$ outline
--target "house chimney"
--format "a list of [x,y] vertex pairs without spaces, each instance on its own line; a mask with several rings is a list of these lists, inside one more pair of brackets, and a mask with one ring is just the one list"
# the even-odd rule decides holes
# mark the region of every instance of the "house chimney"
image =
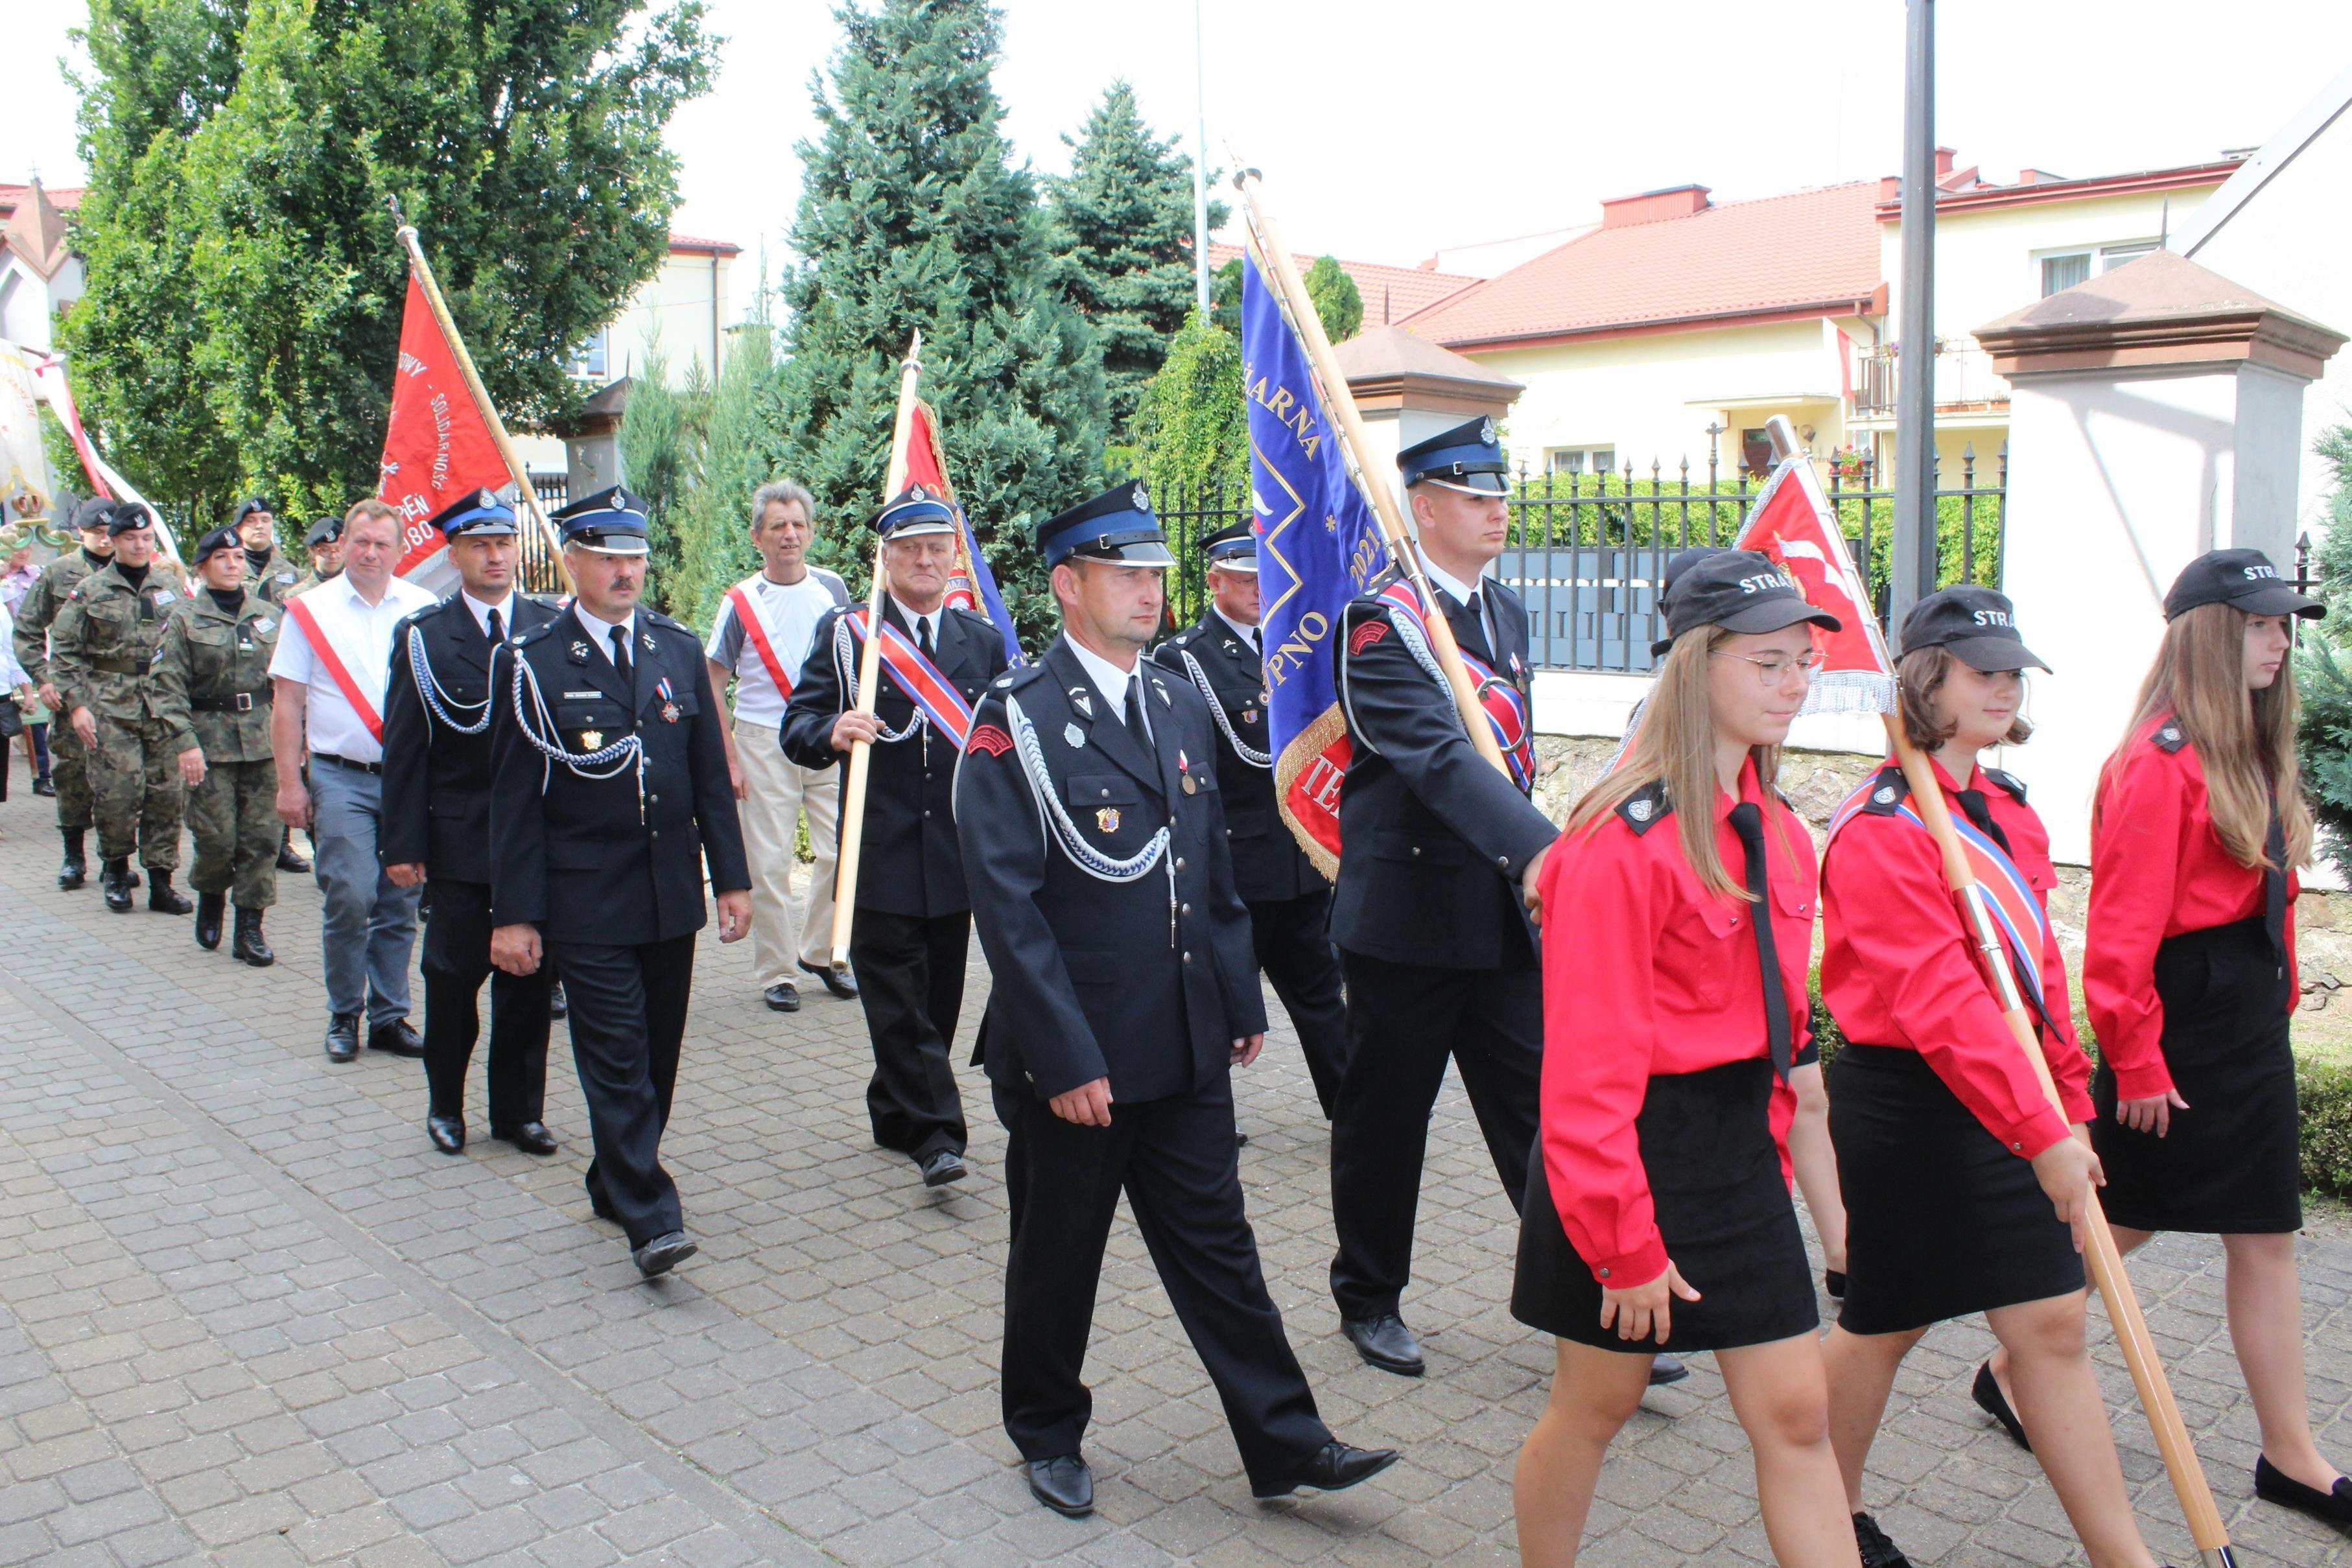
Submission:
[[1607,230],[1690,216],[1709,207],[1709,188],[1693,183],[1602,201],[1602,229]]
[[1936,149],[1935,168],[1936,176],[1939,179],[1951,173],[1956,165],[1957,152],[1954,148],[1939,146]]

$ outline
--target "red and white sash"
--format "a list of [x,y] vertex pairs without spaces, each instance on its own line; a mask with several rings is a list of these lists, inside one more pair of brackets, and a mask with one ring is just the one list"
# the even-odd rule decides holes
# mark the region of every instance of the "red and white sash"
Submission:
[[[947,737],[959,751],[964,749],[974,712],[955,686],[898,627],[884,621],[878,657],[930,724]],[[844,616],[855,641],[862,643],[866,633],[868,609],[860,606]]]
[[742,583],[728,589],[727,597],[767,672],[783,698],[789,702],[795,685],[774,649],[761,607]]
[[341,695],[380,747],[383,740],[383,721],[374,705],[368,699],[300,597],[285,601],[284,612],[300,626],[315,658],[322,664]]
[[[1509,767],[1515,782],[1523,791],[1531,787],[1536,770],[1528,705],[1517,685],[1456,643],[1457,651],[1476,691],[1490,729]],[[1381,589],[1379,596],[1408,619],[1424,645],[1428,644],[1427,622],[1418,596],[1409,581],[1397,580]]]

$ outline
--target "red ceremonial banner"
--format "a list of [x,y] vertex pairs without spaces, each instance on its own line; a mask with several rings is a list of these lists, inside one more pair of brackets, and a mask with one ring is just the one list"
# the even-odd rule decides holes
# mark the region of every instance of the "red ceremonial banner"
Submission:
[[444,540],[429,521],[457,497],[481,488],[500,489],[512,482],[482,411],[477,407],[452,347],[434,316],[413,270],[408,283],[387,433],[382,457],[379,498],[399,508],[403,522],[402,554],[396,571],[407,577],[443,548]]
[[1824,659],[1808,694],[1803,712],[1894,712],[1893,665],[1862,580],[1806,453],[1798,450],[1778,463],[1737,538],[1737,548],[1760,551],[1778,562],[1798,583],[1806,601],[1838,617],[1843,628],[1834,633],[1814,629],[1813,638]]

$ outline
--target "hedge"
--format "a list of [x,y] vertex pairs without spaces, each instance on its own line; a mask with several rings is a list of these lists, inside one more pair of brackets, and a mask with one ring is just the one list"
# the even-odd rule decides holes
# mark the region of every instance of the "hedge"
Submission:
[[[2296,1075],[2300,1119],[2302,1184],[2307,1193],[2340,1198],[2352,1198],[2352,1064],[2297,1059]],[[1810,980],[1811,1025],[1825,1069],[1843,1043],[1842,1032],[1822,1000],[1818,967]],[[2093,1040],[2086,1020],[2078,1015],[2074,1022],[2087,1051]]]

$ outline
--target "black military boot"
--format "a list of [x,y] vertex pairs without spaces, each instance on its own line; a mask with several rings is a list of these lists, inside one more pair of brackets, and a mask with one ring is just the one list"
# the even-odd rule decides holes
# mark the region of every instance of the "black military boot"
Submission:
[[193,902],[173,886],[173,872],[167,869],[148,868],[149,886],[148,909],[152,912],[183,916],[192,913],[195,907]]
[[[216,950],[221,941],[226,898],[223,893],[204,893],[199,894],[194,928],[194,937],[198,945],[208,951]],[[239,930],[242,934],[242,918],[244,912],[239,910]]]
[[60,828],[64,849],[64,857],[58,873],[58,884],[61,891],[79,890],[86,883],[85,829]]
[[274,963],[274,953],[263,936],[263,910],[237,907],[235,913],[235,928],[231,947],[232,956],[253,967],[268,967]]
[[107,908],[113,913],[130,913],[132,903],[129,880],[130,873],[126,857],[102,859],[101,866],[101,888]]

